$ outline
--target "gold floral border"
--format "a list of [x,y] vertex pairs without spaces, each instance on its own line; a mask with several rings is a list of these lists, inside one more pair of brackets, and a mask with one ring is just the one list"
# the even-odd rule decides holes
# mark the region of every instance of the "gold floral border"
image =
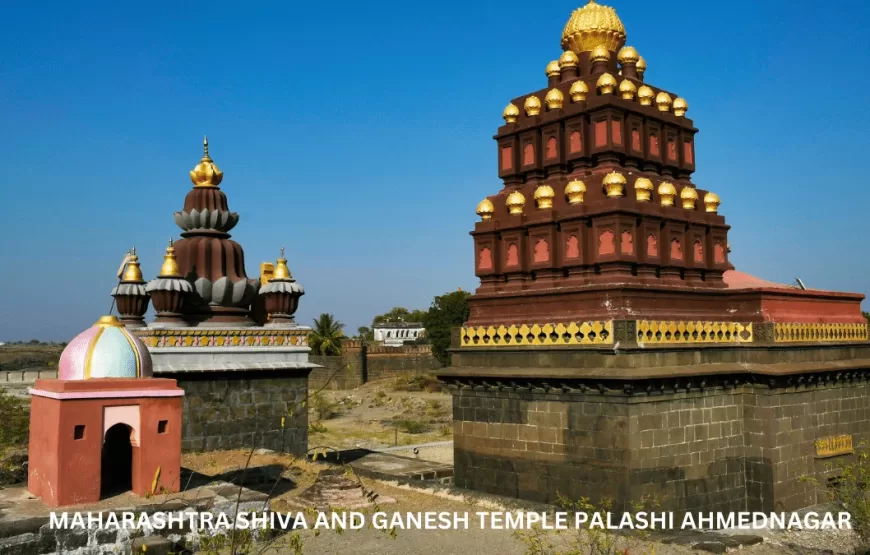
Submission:
[[851,341],[868,341],[868,324],[864,323],[776,323],[774,327],[774,342],[828,342]]
[[549,345],[600,345],[613,343],[613,321],[591,321],[589,322],[573,322],[566,324],[530,324],[492,326],[466,327],[461,328],[461,338],[460,347],[503,347]]
[[638,343],[663,344],[733,343],[752,343],[754,339],[752,323],[701,321],[653,321],[643,320],[636,322]]

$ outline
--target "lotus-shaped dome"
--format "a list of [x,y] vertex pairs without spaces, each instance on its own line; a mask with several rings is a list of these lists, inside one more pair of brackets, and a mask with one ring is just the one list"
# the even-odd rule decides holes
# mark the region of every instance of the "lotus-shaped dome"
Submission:
[[143,343],[126,329],[115,316],[103,316],[91,327],[74,338],[63,351],[58,366],[58,378],[64,380],[81,380],[93,378],[127,378],[150,377],[152,373],[152,362],[150,353]]
[[587,52],[599,45],[605,46],[609,51],[616,52],[625,44],[626,35],[624,26],[613,8],[598,4],[594,0],[590,0],[586,5],[575,10],[571,15],[563,31],[561,43],[563,50],[571,50],[576,53]]

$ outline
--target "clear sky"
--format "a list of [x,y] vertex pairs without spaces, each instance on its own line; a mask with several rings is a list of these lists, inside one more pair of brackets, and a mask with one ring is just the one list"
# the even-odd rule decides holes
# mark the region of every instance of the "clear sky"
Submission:
[[[284,244],[293,274],[307,288],[296,319],[307,324],[320,312],[333,312],[351,332],[394,305],[426,309],[435,294],[476,287],[470,236],[477,201],[500,190],[493,136],[509,99],[545,86],[544,65],[560,55],[560,33],[572,10],[585,0],[428,2],[8,2],[0,19],[0,340],[67,340],[109,310],[114,274],[125,251],[135,244],[147,279],[156,275],[168,237],[180,234],[172,219],[191,185],[187,173],[200,159],[202,135],[208,134],[213,157],[225,174],[222,187],[241,219],[232,236],[245,248],[248,275],[256,277],[260,261],[274,260]],[[799,275],[809,287],[870,292],[870,251],[866,236],[870,190],[866,178],[870,121],[870,56],[867,44],[868,2],[782,0],[713,2],[612,0],[626,27],[629,41],[648,61],[647,81],[685,97],[698,129],[696,185],[720,193],[731,232],[732,260],[739,269],[776,281],[791,282]]]

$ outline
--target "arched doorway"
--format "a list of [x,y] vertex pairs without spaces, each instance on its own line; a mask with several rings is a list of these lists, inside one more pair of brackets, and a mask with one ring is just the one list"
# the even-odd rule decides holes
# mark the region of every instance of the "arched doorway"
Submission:
[[102,450],[101,465],[101,499],[132,490],[132,460],[131,427],[125,424],[119,423],[110,427],[105,433]]

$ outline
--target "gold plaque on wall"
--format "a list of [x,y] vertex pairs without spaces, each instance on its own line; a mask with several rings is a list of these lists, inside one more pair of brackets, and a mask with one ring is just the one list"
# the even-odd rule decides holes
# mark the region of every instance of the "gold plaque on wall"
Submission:
[[847,434],[843,435],[835,436],[819,439],[815,441],[816,452],[816,456],[824,458],[854,453],[853,442],[852,435]]

